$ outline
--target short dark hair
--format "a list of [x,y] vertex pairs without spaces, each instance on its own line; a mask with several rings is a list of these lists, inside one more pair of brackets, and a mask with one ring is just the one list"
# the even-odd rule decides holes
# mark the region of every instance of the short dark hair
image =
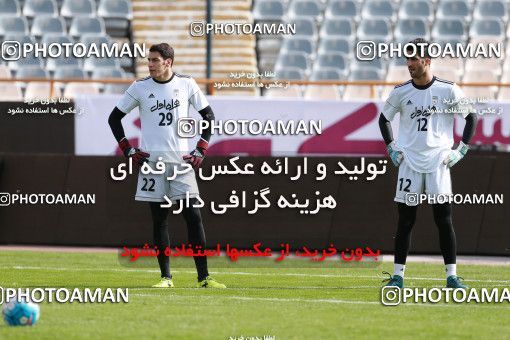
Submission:
[[[428,49],[430,42],[422,38],[417,38],[413,40],[407,43],[407,44],[411,44],[416,46],[416,50],[417,54],[415,54],[421,58],[427,58],[431,59]],[[412,47],[408,45],[406,50],[408,53],[411,49],[412,52]],[[422,47],[423,45],[423,49],[422,51]]]
[[174,57],[174,50],[169,44],[165,43],[161,43],[159,44],[155,44],[150,47],[149,51],[152,52],[159,52],[163,58],[164,59],[172,59],[172,63],[173,63]]

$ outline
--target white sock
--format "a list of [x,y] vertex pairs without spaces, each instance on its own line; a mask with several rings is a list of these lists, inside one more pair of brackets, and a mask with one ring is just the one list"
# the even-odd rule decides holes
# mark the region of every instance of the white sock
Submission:
[[398,275],[402,277],[403,279],[405,270],[405,265],[401,264],[394,263],[394,275]]
[[446,273],[446,277],[448,277],[452,275],[457,275],[456,272],[456,264],[447,264],[446,266],[445,264]]

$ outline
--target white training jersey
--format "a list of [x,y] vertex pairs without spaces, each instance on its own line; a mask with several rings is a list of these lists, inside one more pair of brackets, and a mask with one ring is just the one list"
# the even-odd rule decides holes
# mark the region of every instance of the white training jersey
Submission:
[[189,151],[187,138],[178,137],[178,120],[189,116],[189,109],[191,104],[198,112],[209,105],[207,100],[193,78],[174,73],[167,82],[159,82],[150,77],[134,81],[117,104],[118,109],[127,114],[138,106],[140,114],[142,139],[140,148],[150,154],[149,161],[158,161],[158,157],[162,157],[164,162],[182,163],[182,156]]
[[396,141],[397,148],[404,153],[404,158],[413,170],[423,173],[429,173],[437,170],[442,161],[446,158],[454,143],[453,132],[454,118],[455,112],[465,118],[472,110],[459,86],[449,81],[443,80],[434,76],[430,83],[423,85],[417,85],[411,80],[396,86],[389,95],[382,113],[390,122],[398,112],[400,115],[400,121],[398,137]]

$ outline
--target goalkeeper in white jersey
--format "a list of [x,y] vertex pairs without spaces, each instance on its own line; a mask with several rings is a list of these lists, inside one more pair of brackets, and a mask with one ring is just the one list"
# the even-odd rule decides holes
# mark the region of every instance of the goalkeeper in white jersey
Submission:
[[[154,170],[156,161],[162,160],[166,165],[164,174],[139,174],[135,200],[149,202],[152,216],[154,244],[159,248],[158,262],[161,272],[161,281],[152,287],[165,288],[174,288],[170,271],[169,258],[164,251],[170,244],[167,222],[169,208],[162,208],[161,203],[165,202],[165,194],[174,204],[187,197],[191,197],[189,207],[182,203],[184,207],[182,213],[187,225],[189,242],[192,246],[206,248],[205,234],[199,209],[195,207],[199,193],[194,172],[182,173],[176,176],[173,172],[176,168],[182,171],[179,167],[184,167],[181,163],[188,162],[196,169],[200,167],[206,151],[211,133],[210,129],[206,129],[202,132],[201,137],[194,150],[189,154],[187,139],[178,135],[178,119],[188,117],[190,105],[194,107],[204,119],[210,122],[214,119],[214,114],[205,97],[192,77],[173,73],[174,51],[170,45],[162,43],[151,46],[148,59],[149,77],[135,81],[126,91],[112,112],[108,121],[114,135],[125,156],[140,164],[148,161]],[[142,140],[140,149],[132,147],[126,137],[120,120],[136,107],[139,108],[141,123]],[[225,286],[211,278],[208,273],[206,256],[194,256],[198,277],[198,287],[211,288],[226,288]],[[176,177],[172,180],[167,180],[168,177]]]
[[[477,120],[476,114],[469,105],[460,105],[464,96],[463,91],[454,83],[433,76],[430,70],[431,59],[427,51],[428,42],[420,38],[411,41],[416,47],[416,55],[407,59],[408,70],[412,79],[395,87],[386,102],[379,120],[379,125],[391,159],[395,166],[399,167],[395,199],[397,203],[399,216],[395,242],[394,274],[388,280],[388,286],[403,287],[406,259],[409,251],[412,229],[415,222],[419,195],[425,193],[430,196],[445,197],[452,194],[450,169],[466,155],[469,143],[475,131]],[[467,288],[456,274],[456,238],[452,222],[452,203],[432,204],[434,219],[439,232],[440,246],[446,269],[446,286],[452,288]],[[462,116],[466,121],[462,139],[457,148],[452,150],[454,142],[453,135],[454,114]],[[391,122],[397,113],[400,118],[398,140],[393,140]]]

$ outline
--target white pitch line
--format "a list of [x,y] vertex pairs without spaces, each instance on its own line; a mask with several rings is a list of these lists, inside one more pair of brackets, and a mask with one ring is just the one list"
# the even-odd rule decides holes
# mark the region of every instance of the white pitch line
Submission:
[[[262,301],[285,302],[301,302],[324,303],[347,304],[380,304],[379,302],[367,301],[340,300],[338,299],[311,299],[289,298],[270,298],[254,297],[232,296],[208,296],[186,295],[172,295],[172,299],[178,298],[192,298],[215,299],[219,298],[228,299],[242,300],[253,301]],[[161,297],[161,295],[145,294],[138,294],[129,294],[130,296],[153,297]]]
[[[337,286],[333,287],[323,286],[289,286],[267,287],[232,287],[228,286],[229,290],[242,290],[259,291],[263,289],[275,289],[282,290],[287,289],[291,290],[304,289],[322,289],[326,290],[343,289],[370,289],[379,288],[382,286],[370,285],[366,285],[362,286]],[[128,288],[129,290],[140,291],[154,291],[155,288],[150,287],[144,288],[136,287],[138,288]],[[172,289],[186,289],[201,290],[201,288],[193,287],[176,287]]]
[[[382,308],[388,308],[379,302],[369,301],[352,300],[330,299],[313,299],[291,298],[272,298],[256,297],[234,296],[222,296],[218,295],[214,296],[181,295],[168,295],[174,300],[177,298],[193,298],[212,299],[216,300],[221,299],[242,300],[247,301],[257,301],[280,302],[318,303],[345,304],[355,304],[359,305],[363,304],[368,305],[381,305]],[[462,307],[464,304],[433,304],[427,303],[419,304],[411,303],[409,304],[402,304],[398,306],[412,307],[416,306],[423,307],[435,307],[458,308]],[[488,305],[476,304],[477,308],[497,308],[510,309],[510,307],[503,305]],[[153,297],[161,298],[162,295],[148,294],[129,294],[130,296]],[[469,305],[471,308],[472,304]]]
[[[384,279],[384,276],[356,275],[321,274],[289,273],[261,273],[239,272],[231,272],[227,271],[223,272],[213,271],[209,274],[228,275],[264,276],[286,276],[309,277],[345,278],[357,278]],[[27,270],[42,270],[65,271],[99,271],[122,272],[138,272],[159,273],[159,270],[145,269],[132,269],[106,268],[66,268],[48,267],[26,266],[5,266],[0,268],[6,269]],[[502,283],[510,283],[510,280],[494,280],[488,279],[484,280],[480,279],[470,279],[465,282]],[[445,281],[444,278],[411,277],[410,277],[406,277],[407,280]],[[190,273],[195,274],[197,271],[172,270],[172,273]]]

